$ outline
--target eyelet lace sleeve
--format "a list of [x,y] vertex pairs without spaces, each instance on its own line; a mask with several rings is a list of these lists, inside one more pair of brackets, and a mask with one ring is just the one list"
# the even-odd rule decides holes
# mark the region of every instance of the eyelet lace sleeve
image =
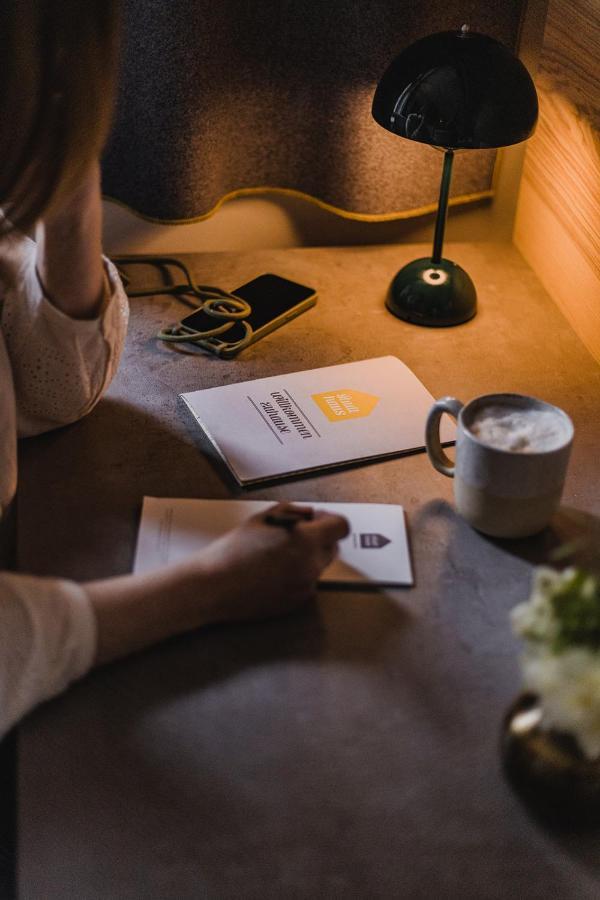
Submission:
[[95,615],[88,597],[83,587],[70,581],[9,574],[4,572],[0,576],[0,737],[35,705],[60,693],[73,681],[83,676],[92,666],[96,654],[97,631]]
[[44,296],[35,270],[36,244],[27,237],[13,236],[3,242],[0,270],[0,290],[2,294],[2,328],[13,374],[17,407],[17,425],[19,436],[29,436],[75,421],[91,410],[110,382],[116,370],[126,334],[128,315],[127,298],[115,269],[109,261],[105,262],[111,294],[100,316],[93,320],[73,319],[51,304]]

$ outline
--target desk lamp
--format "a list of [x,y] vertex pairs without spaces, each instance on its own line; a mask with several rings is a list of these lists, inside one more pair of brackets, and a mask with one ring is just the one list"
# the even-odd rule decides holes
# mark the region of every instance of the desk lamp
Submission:
[[465,270],[442,256],[442,250],[454,153],[458,150],[503,147],[523,141],[533,133],[538,115],[537,94],[531,78],[525,67],[507,48],[491,37],[470,31],[466,24],[460,30],[433,34],[407,47],[393,60],[379,83],[374,96],[372,114],[377,123],[387,130],[404,138],[424,143],[445,151],[432,253],[431,257],[415,260],[401,269],[394,278],[386,304],[391,313],[410,322],[430,326],[457,325],[470,319],[476,313],[476,293],[474,284]]

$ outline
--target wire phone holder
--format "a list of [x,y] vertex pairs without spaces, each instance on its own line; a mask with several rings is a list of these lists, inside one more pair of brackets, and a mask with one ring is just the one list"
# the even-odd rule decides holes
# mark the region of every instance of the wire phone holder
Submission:
[[[249,303],[236,295],[218,287],[196,283],[188,267],[176,257],[149,255],[116,256],[111,259],[117,268],[128,297],[133,298],[161,295],[174,296],[196,311],[201,311],[216,320],[214,329],[197,330],[179,322],[162,329],[156,335],[158,339],[168,343],[181,344],[190,343],[217,354],[238,352],[251,343],[253,335],[253,328],[246,320],[252,310]],[[150,288],[132,289],[130,279],[121,266],[151,265],[163,270],[177,269],[183,277],[183,282],[178,284],[162,284]],[[244,330],[243,337],[235,341],[228,341],[225,336],[238,323]],[[184,352],[193,352],[181,347]]]

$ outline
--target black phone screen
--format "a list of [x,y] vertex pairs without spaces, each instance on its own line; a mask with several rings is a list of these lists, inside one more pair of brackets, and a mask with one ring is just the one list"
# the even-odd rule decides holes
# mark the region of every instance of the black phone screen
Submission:
[[[252,327],[255,332],[272,320],[276,319],[316,293],[314,289],[273,274],[263,274],[231,292],[247,301],[251,307],[251,312],[246,320]],[[202,331],[214,328],[218,321],[201,310],[182,319],[181,324],[197,331]],[[234,342],[243,338],[245,332],[241,325],[236,324],[223,335],[223,339],[229,342]]]

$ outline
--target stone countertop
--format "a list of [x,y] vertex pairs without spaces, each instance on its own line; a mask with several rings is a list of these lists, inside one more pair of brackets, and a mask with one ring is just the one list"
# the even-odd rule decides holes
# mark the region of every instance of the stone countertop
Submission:
[[[532,564],[545,561],[551,549],[578,533],[600,533],[600,492],[596,446],[600,438],[600,369],[514,248],[509,244],[449,244],[445,253],[468,270],[478,290],[479,312],[471,322],[452,329],[423,329],[395,319],[383,306],[388,283],[403,263],[429,252],[428,246],[326,248],[193,255],[185,257],[198,281],[233,289],[263,272],[274,272],[317,288],[318,306],[229,361],[178,352],[153,338],[159,328],[184,316],[186,308],[173,298],[134,299],[125,358],[107,395],[85,421],[22,443],[19,503],[19,563],[24,571],[85,579],[126,572],[131,566],[142,496],[396,502],[406,509],[415,575],[414,589],[374,593],[322,591],[315,609],[281,621],[214,629],[187,636],[97,672],[28,718],[19,736],[19,876],[22,896],[217,897],[596,897],[600,872],[597,837],[550,834],[524,808],[503,779],[498,751],[499,722],[519,687],[516,643],[509,630],[508,611],[528,593]],[[522,542],[494,541],[474,532],[453,513],[450,481],[434,471],[422,453],[241,490],[223,469],[178,396],[179,392],[388,354],[396,355],[413,370],[435,397],[451,394],[465,401],[486,392],[513,391],[532,394],[563,407],[575,421],[576,437],[561,510],[545,533]],[[157,272],[135,267],[135,287],[156,283]]]

